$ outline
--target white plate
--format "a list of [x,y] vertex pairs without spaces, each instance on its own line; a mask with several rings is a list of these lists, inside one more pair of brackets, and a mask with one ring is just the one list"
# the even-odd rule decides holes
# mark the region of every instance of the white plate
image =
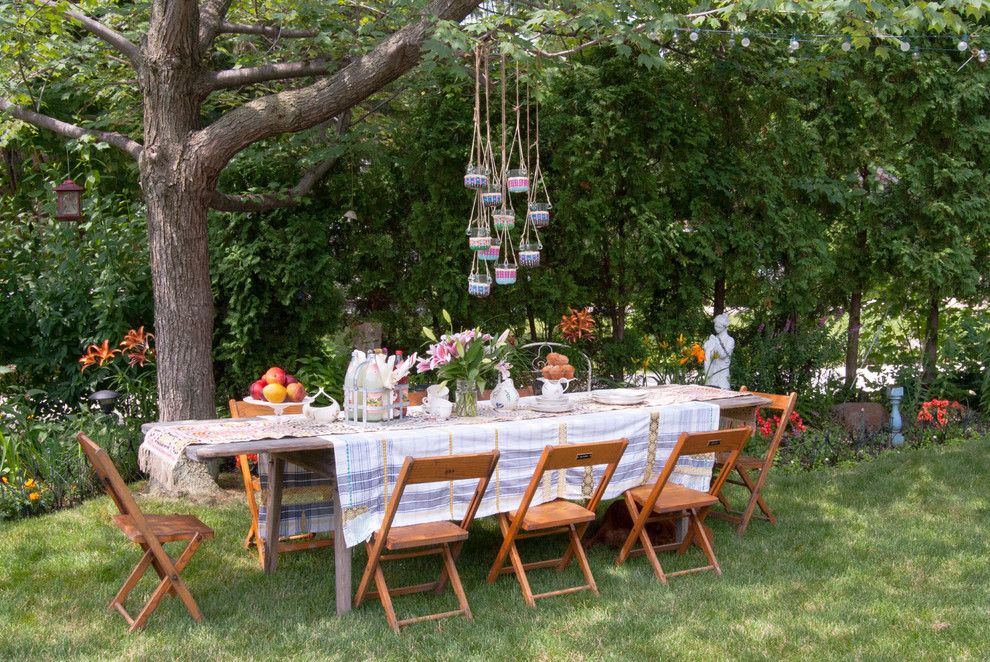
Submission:
[[613,405],[634,405],[643,403],[647,398],[646,392],[638,389],[608,389],[604,390],[593,391],[591,394],[592,399],[600,404]]
[[574,409],[574,404],[569,400],[565,398],[548,400],[541,396],[529,403],[530,408],[536,411],[547,413],[560,413],[570,411]]

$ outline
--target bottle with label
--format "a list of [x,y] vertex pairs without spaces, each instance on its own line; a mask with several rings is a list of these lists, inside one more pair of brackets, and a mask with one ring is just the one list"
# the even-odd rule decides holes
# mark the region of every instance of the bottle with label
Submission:
[[366,393],[365,414],[367,422],[378,422],[383,420],[385,411],[385,394],[384,383],[377,362],[377,356],[381,354],[381,350],[375,350],[374,354],[370,354],[359,380],[363,382],[361,385]]
[[346,371],[344,380],[345,398],[345,413],[350,414],[354,409],[357,392],[357,387],[356,374],[359,367],[365,358],[365,354],[358,349],[354,349]]

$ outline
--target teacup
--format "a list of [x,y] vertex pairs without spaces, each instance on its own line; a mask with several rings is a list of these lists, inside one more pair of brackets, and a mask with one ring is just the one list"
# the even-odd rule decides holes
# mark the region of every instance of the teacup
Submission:
[[428,396],[423,399],[423,406],[431,416],[441,419],[445,419],[451,416],[453,407],[453,403],[445,398],[432,398]]
[[437,384],[431,385],[427,388],[427,397],[432,397],[440,399],[447,399],[449,394],[449,388],[444,384]]
[[572,380],[565,378],[555,379],[539,378],[539,381],[543,382],[542,390],[542,396],[549,400],[563,399],[564,393]]

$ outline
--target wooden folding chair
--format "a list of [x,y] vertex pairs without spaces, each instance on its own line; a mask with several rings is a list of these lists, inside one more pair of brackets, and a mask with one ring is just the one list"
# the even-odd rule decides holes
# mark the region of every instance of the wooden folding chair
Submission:
[[[752,432],[750,427],[707,432],[681,434],[655,483],[642,485],[625,492],[624,497],[633,525],[620,552],[617,563],[622,564],[630,555],[642,553],[647,556],[657,578],[665,584],[668,577],[713,569],[720,576],[722,572],[714,553],[709,535],[704,523],[708,510],[718,502],[718,495],[727,476]],[[726,468],[712,479],[708,493],[668,482],[680,457],[727,452]],[[655,552],[675,549],[683,554],[695,539],[708,559],[709,565],[665,574]],[[668,519],[676,519],[687,516],[689,526],[684,541],[654,546],[645,528],[647,524]],[[633,549],[638,540],[641,549]]]
[[[587,590],[599,594],[582,542],[589,524],[596,519],[596,509],[629,442],[624,438],[618,440],[558,446],[546,446],[527,489],[517,509],[510,513],[499,513],[498,520],[503,536],[503,541],[488,576],[488,582],[493,583],[502,573],[514,573],[521,587],[526,606],[535,607],[535,599]],[[590,467],[603,464],[607,465],[598,487],[584,506],[566,500],[560,499],[529,507],[539,487],[545,472],[580,467]],[[576,558],[587,583],[581,586],[533,594],[526,575],[526,570],[555,567],[561,572],[568,566],[572,557]],[[516,545],[516,540],[567,533],[571,542],[561,558],[523,564]],[[508,557],[510,566],[504,565]]]
[[[260,566],[264,567],[265,559],[265,544],[259,533],[259,522],[260,508],[258,498],[262,491],[260,477],[252,475],[247,455],[239,455],[238,461],[245,489],[246,498],[251,516],[251,523],[243,545],[246,550],[253,545],[257,548]],[[328,533],[329,537],[317,539],[315,533],[309,532],[297,535],[280,538],[278,546],[279,553],[285,553],[333,546],[332,533]],[[229,405],[231,418],[238,418],[269,415],[274,413],[272,408],[231,399]],[[302,412],[302,405],[285,407],[284,414],[297,414]],[[287,470],[291,471],[291,465],[287,463]]]
[[[391,629],[398,633],[402,626],[424,621],[441,619],[462,614],[471,621],[473,617],[455,565],[462,545],[469,535],[469,528],[476,514],[498,460],[499,453],[496,449],[490,453],[440,456],[405,459],[385,513],[381,527],[366,544],[368,560],[356,593],[354,607],[359,606],[367,598],[376,598],[381,602]],[[449,521],[431,522],[391,528],[407,485],[463,480],[478,479],[477,487],[460,524]],[[412,558],[436,554],[442,555],[444,566],[439,579],[434,582],[391,589],[387,586],[381,566],[382,561]],[[392,602],[392,596],[429,591],[442,592],[448,578],[460,605],[458,610],[398,620]],[[373,580],[377,590],[369,590]],[[385,555],[384,550],[397,553]]]
[[[145,553],[107,607],[119,612],[128,624],[130,631],[143,628],[151,614],[167,594],[177,595],[196,622],[202,621],[202,614],[180,575],[203,540],[215,537],[213,531],[193,515],[144,515],[106,452],[84,434],[79,432],[77,439],[104,489],[114,502],[120,514],[113,517],[113,523],[133,542],[143,549]],[[160,578],[159,584],[136,618],[131,616],[124,606],[125,600],[149,567],[153,567]],[[189,541],[179,557],[174,562],[161,545],[175,541]]]
[[[797,398],[796,392],[785,395],[752,392],[771,401],[765,408],[780,414],[780,422],[763,458],[742,455],[736,460],[735,470],[741,478],[741,481],[726,478],[726,482],[745,487],[751,494],[746,506],[741,512],[733,510],[725,494],[719,493],[718,497],[726,512],[711,511],[710,516],[729,521],[738,524],[737,535],[743,536],[758,505],[765,519],[776,526],[777,520],[763,499],[762,490],[780,444],[790,422],[791,415],[795,409]],[[718,454],[715,466],[722,471],[732,471],[725,468],[725,454]],[[739,391],[750,392],[744,385]],[[755,481],[752,473],[756,472]]]

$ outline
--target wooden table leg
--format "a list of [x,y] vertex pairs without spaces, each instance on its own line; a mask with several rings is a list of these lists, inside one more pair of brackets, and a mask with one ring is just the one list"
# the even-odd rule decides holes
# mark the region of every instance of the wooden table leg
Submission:
[[265,548],[265,557],[264,570],[266,574],[270,574],[276,570],[278,561],[278,547],[285,461],[281,456],[275,453],[269,453],[268,491],[266,500],[267,516],[266,534],[264,542]]
[[344,527],[343,508],[335,480],[332,489],[332,496],[334,503],[334,549],[335,571],[336,601],[336,612],[338,616],[350,612],[352,608],[352,581],[351,577],[352,565],[352,556],[351,549],[346,546],[343,531]]

